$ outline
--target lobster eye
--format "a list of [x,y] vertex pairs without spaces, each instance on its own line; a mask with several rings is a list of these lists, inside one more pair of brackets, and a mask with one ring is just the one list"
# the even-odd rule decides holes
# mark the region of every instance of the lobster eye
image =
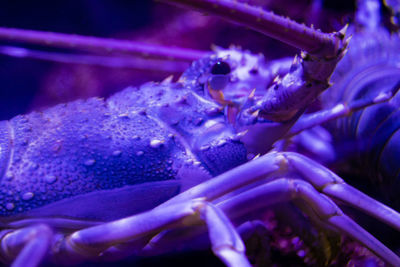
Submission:
[[225,75],[230,73],[231,71],[230,65],[224,61],[219,61],[213,65],[211,70],[211,74],[216,75]]

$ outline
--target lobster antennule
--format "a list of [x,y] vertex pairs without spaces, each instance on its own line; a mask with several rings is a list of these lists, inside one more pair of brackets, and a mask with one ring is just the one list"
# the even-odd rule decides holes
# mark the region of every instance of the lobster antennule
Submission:
[[315,56],[322,56],[327,58],[336,57],[341,51],[345,45],[341,34],[333,33],[324,33],[320,31],[275,14],[271,12],[263,10],[262,8],[250,6],[246,3],[241,3],[237,1],[223,0],[161,0],[161,1],[185,7],[192,7],[204,12],[210,13],[222,17],[227,20],[240,24],[247,27],[307,52]]
[[173,48],[160,45],[149,44],[128,40],[118,40],[106,38],[92,37],[41,31],[0,27],[0,40],[4,40],[28,43],[61,48],[88,50],[103,54],[116,52],[125,54],[136,55],[153,58],[174,59],[189,61],[194,61],[207,55],[207,52],[188,48]]

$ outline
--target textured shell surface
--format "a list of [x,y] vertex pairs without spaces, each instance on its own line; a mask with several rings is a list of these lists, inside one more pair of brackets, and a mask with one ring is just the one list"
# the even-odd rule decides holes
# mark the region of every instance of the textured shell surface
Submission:
[[[94,98],[79,100],[40,111],[18,116],[8,121],[1,122],[1,169],[5,170],[1,182],[1,212],[2,216],[20,213],[62,200],[69,203],[79,200],[67,201],[93,193],[85,198],[85,206],[96,202],[100,193],[105,197],[125,199],[124,194],[116,189],[132,187],[130,193],[133,197],[129,202],[136,202],[135,212],[142,211],[159,204],[179,192],[191,181],[179,181],[183,173],[190,171],[196,177],[205,179],[223,172],[246,161],[246,152],[242,143],[228,138],[235,132],[226,122],[219,105],[205,99],[180,83],[161,84],[157,83],[148,83],[138,87],[131,87],[106,99]],[[159,195],[151,189],[153,196],[141,199],[149,188],[137,185],[152,184],[158,182],[160,189]],[[216,143],[221,136],[221,126],[226,132],[227,141],[217,147]],[[74,204],[59,204],[60,212],[51,207],[48,212],[68,214],[61,206],[68,207]],[[91,216],[87,206],[82,216]],[[119,216],[123,216],[126,212],[120,212]],[[92,209],[99,209],[96,204]]]

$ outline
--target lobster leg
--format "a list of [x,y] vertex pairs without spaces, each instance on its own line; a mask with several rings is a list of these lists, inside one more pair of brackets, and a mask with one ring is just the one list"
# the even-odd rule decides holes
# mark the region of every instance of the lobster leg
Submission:
[[[317,157],[319,162],[326,163],[332,162],[336,157],[336,153],[332,143],[332,137],[329,132],[322,127],[321,124],[343,117],[348,116],[357,111],[377,104],[388,103],[397,101],[395,98],[400,87],[400,83],[397,83],[392,89],[386,92],[383,92],[371,98],[363,98],[353,101],[350,103],[340,103],[330,108],[328,108],[312,113],[302,115],[290,129],[286,134],[284,139],[278,141],[274,146],[278,151],[295,151],[304,153],[316,159]],[[297,148],[293,149],[293,144]]]
[[364,212],[389,225],[400,232],[400,214],[388,207],[364,194],[346,183],[335,174],[328,169],[320,165],[308,158],[296,153],[291,153],[289,152],[284,154],[286,155],[290,165],[297,173],[301,174],[302,178],[309,182],[322,193],[339,200]]
[[[299,155],[292,153],[285,153],[289,163],[296,168],[298,163],[304,164],[303,169],[298,171],[295,176],[299,174],[306,180],[293,179],[291,178],[280,178],[252,188],[220,202],[216,205],[219,208],[232,220],[238,218],[242,218],[246,215],[278,203],[293,201],[297,202],[302,201],[299,206],[305,213],[321,222],[326,226],[334,229],[351,237],[364,245],[391,265],[396,266],[400,263],[399,257],[374,237],[343,213],[340,209],[325,193],[325,189],[317,190],[323,188],[318,186],[318,183],[326,182],[326,174],[317,166],[309,166]],[[151,242],[151,249],[156,251],[160,248],[163,252],[167,252],[171,250],[171,244],[178,244],[183,242],[189,238],[176,232],[180,229],[175,229],[166,231],[154,241]],[[279,177],[292,177],[293,173],[279,174]],[[191,229],[188,233],[190,237],[199,233]],[[312,168],[316,172],[302,173]],[[370,203],[375,202],[375,200],[369,199]],[[352,189],[351,195],[356,190]],[[321,174],[315,174],[320,170]],[[357,191],[355,194],[363,194]]]
[[202,222],[206,224],[208,229],[213,251],[227,266],[251,266],[245,255],[245,248],[237,232],[226,216],[217,208],[211,204],[200,199],[195,199],[184,203],[174,204],[162,209],[155,209],[145,213],[108,223],[78,231],[65,239],[64,249],[74,255],[80,254],[84,257],[96,256],[104,250],[113,245],[114,245],[151,235],[169,228],[182,227],[200,223]]
[[394,253],[356,223],[343,213],[337,205],[323,193],[319,193],[310,183],[296,179],[281,178],[244,192],[218,205],[221,209],[225,211],[228,216],[233,218],[258,209],[282,202],[301,200],[305,202],[306,206],[304,210],[307,214],[317,218],[323,222],[337,230],[350,236],[364,245],[391,265],[396,266],[400,263],[400,258]]
[[[286,135],[285,137],[290,137],[302,131],[324,123],[338,118],[347,116],[352,113],[356,111],[360,110],[373,105],[383,103],[391,100],[397,93],[400,89],[400,81],[388,92],[383,92],[373,98],[361,99],[354,101],[351,103],[340,103],[331,108],[325,109],[314,113],[303,115],[299,119]],[[396,74],[400,75],[400,70],[395,70]]]
[[[206,197],[207,200],[212,201],[232,191],[248,186],[253,183],[272,176],[278,178],[295,175],[295,178],[299,176],[321,193],[329,197],[336,199],[361,210],[400,231],[400,214],[388,207],[369,197],[347,184],[335,174],[321,165],[299,154],[291,152],[285,152],[283,153],[270,153],[227,172],[215,178],[188,190],[173,198],[160,206],[161,207],[172,203],[179,202],[199,197]],[[381,243],[374,248],[378,241],[374,239],[369,239],[366,241],[360,236],[358,240],[373,250],[377,248],[376,254],[383,253],[383,246]],[[338,222],[337,228],[343,230],[351,236],[355,237],[355,233],[350,229],[356,226],[346,220],[346,222]],[[283,200],[288,201],[287,197],[273,194],[267,198],[274,199],[284,198]],[[314,205],[322,205],[317,202],[325,200],[325,197],[314,197]],[[398,263],[400,262],[399,258],[392,254],[391,259]],[[322,208],[315,208],[324,214],[326,214]],[[342,224],[352,225],[347,227]],[[364,229],[358,233],[364,233]],[[284,189],[289,191],[294,189]],[[259,202],[259,200],[253,202]]]
[[31,227],[28,227],[9,232],[4,235],[1,240],[1,254],[5,256],[5,257],[9,256],[13,259],[16,254],[17,256],[11,266],[14,267],[34,267],[39,265],[47,254],[51,244],[51,240],[53,239],[53,233],[51,229],[47,226],[43,224],[39,224]]
[[[400,215],[394,211],[347,185],[336,175],[317,163],[297,153],[284,152],[286,153],[270,153],[236,168],[186,191],[148,212],[80,230],[67,237],[52,250],[59,254],[54,256],[77,260],[95,257],[119,247],[118,245],[127,243],[128,247],[134,245],[135,242],[143,244],[144,240],[170,229],[179,229],[206,224],[214,253],[228,266],[251,266],[246,258],[244,246],[237,232],[229,220],[233,220],[259,208],[266,207],[275,203],[299,200],[309,205],[300,206],[310,215],[320,220],[325,224],[356,239],[393,266],[398,264],[400,260],[396,255],[345,215],[329,197],[333,197],[362,210],[400,230]],[[2,241],[2,247],[7,249],[4,255],[19,254],[17,263],[34,255],[36,261],[40,262],[53,236],[47,227],[38,226],[37,228],[25,228],[6,234]],[[47,242],[36,242],[43,239]],[[267,181],[269,177],[276,179]],[[237,193],[232,196],[228,193]],[[20,239],[21,234],[24,238]]]

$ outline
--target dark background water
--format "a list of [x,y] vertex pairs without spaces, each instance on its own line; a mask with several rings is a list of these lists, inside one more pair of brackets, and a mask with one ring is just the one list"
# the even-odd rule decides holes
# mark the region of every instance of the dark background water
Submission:
[[[82,1],[2,1],[0,11],[0,25],[4,27],[49,31],[106,37],[110,36],[116,32],[133,31],[149,23],[152,2],[144,0],[138,1],[121,0],[117,1],[110,0],[106,1],[86,0]],[[37,106],[33,102],[36,95],[44,93],[45,80],[58,65],[54,63],[22,58],[12,58],[5,56],[0,56],[0,119],[8,119],[16,115],[28,112]],[[42,101],[41,105],[53,104],[58,101]],[[24,44],[16,44],[21,46],[36,49],[37,47]],[[72,94],[68,94],[67,100],[57,99],[61,102],[74,98]],[[15,43],[2,42],[7,45]]]

